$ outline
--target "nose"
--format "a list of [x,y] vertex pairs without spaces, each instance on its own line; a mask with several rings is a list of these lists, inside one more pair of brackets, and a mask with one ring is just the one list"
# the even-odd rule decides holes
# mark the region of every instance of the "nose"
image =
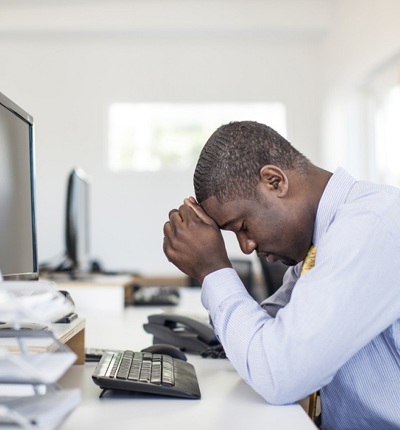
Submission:
[[241,234],[237,234],[237,239],[242,252],[247,255],[250,254],[256,249],[257,245],[255,241],[246,237],[245,235]]

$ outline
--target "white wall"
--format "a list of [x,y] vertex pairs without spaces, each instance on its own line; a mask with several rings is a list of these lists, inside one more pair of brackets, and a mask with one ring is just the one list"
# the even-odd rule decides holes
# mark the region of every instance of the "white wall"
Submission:
[[[73,166],[80,165],[92,175],[92,242],[93,256],[99,258],[108,269],[126,269],[155,274],[177,273],[162,254],[162,227],[171,208],[179,205],[183,198],[192,192],[192,172],[162,174],[130,173],[113,174],[107,170],[107,108],[110,103],[121,101],[284,101],[288,106],[289,139],[315,162],[329,169],[341,164],[360,177],[368,177],[368,128],[365,123],[364,85],[386,64],[400,58],[400,2],[393,0],[266,0],[227,1],[165,0],[109,1],[105,0],[57,1],[44,0],[11,2],[0,0],[0,90],[30,112],[36,120],[37,162],[37,193],[39,256],[42,262],[62,252],[66,175]],[[230,254],[239,254],[235,241],[232,237],[228,242]]]
[[[366,82],[387,63],[400,57],[400,3],[396,0],[218,0],[157,0],[115,1],[101,0],[59,1],[44,0],[11,2],[0,0],[0,90],[32,114],[36,120],[37,192],[39,255],[41,261],[50,259],[63,251],[63,236],[66,175],[72,167],[79,165],[92,175],[92,252],[109,270],[127,269],[149,274],[170,274],[178,272],[166,260],[162,252],[162,227],[171,208],[179,205],[183,198],[192,192],[192,172],[160,174],[132,173],[113,174],[107,170],[107,108],[110,103],[125,101],[283,101],[288,105],[289,139],[315,162],[333,170],[339,163],[359,176],[368,176],[367,135],[363,89]],[[239,253],[234,238],[229,238],[228,245],[232,256]]]
[[[218,10],[209,2],[191,2],[174,29],[164,14],[176,17],[182,10],[182,2],[153,1],[151,6],[142,2],[97,2],[102,14],[93,14],[96,2],[83,2],[84,9],[80,9],[80,2],[59,2],[59,9],[51,2],[41,2],[41,14],[28,2],[23,2],[17,11],[8,4],[0,3],[3,31],[0,35],[0,90],[31,114],[36,122],[38,236],[40,261],[51,259],[63,250],[63,234],[66,175],[73,166],[82,166],[92,177],[92,254],[109,270],[127,269],[149,274],[173,274],[178,272],[165,258],[162,251],[162,229],[170,209],[180,204],[183,198],[192,193],[192,171],[181,173],[110,173],[107,168],[107,108],[111,102],[134,101],[284,101],[288,106],[289,139],[314,161],[318,162],[319,83],[317,42],[326,24],[326,2],[302,1],[295,6],[296,19],[282,6],[285,2],[257,2],[258,12],[250,7],[252,2],[232,2],[243,6],[238,9],[230,3],[219,2]],[[228,241],[231,255],[239,254],[234,239]],[[321,23],[309,19],[313,10]],[[17,24],[17,28],[8,28],[11,21]],[[190,15],[190,27],[183,24]],[[241,23],[247,28],[235,29]],[[133,10],[132,3],[141,6]],[[168,28],[159,29],[163,22]]]
[[323,104],[321,104],[322,119],[321,128],[321,163],[331,170],[340,164],[347,168],[359,178],[373,179],[374,169],[371,165],[370,131],[365,89],[371,79],[388,65],[394,62],[400,63],[400,2],[396,0],[335,0],[335,8],[332,16],[331,27],[320,47],[322,79],[321,86]]

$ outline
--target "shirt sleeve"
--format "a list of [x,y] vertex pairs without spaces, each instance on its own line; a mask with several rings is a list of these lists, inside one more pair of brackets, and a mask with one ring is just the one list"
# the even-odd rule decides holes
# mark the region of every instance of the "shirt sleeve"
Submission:
[[[220,340],[229,359],[242,378],[270,403],[275,404],[291,403],[305,397],[330,382],[339,368],[370,341],[400,317],[400,301],[398,297],[398,276],[392,265],[393,260],[400,261],[399,245],[391,233],[379,218],[369,215],[336,222],[318,245],[316,265],[310,272],[298,279],[296,285],[290,289],[290,300],[284,307],[284,299],[273,317],[249,295],[233,269],[225,269],[209,274],[203,281],[202,302],[210,314],[216,334]],[[350,250],[346,246],[347,242],[351,244]]]

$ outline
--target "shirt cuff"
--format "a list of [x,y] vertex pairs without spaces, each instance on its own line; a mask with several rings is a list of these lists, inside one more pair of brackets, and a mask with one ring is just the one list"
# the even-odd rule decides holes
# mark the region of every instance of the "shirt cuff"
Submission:
[[204,307],[212,314],[214,309],[222,302],[233,295],[247,293],[247,291],[237,273],[233,268],[224,268],[211,273],[206,276],[203,281],[201,295],[201,300]]

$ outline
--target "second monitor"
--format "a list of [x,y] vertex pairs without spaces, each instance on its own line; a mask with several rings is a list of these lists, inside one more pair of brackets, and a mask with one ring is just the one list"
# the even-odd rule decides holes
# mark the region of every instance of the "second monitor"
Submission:
[[68,177],[66,207],[65,220],[65,239],[67,266],[71,273],[72,277],[89,272],[91,268],[90,251],[90,178],[82,169],[77,168],[72,170]]

